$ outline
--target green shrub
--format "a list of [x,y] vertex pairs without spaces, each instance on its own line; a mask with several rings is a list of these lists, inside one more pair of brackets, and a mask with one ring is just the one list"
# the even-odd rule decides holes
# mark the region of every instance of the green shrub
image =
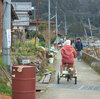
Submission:
[[12,96],[12,91],[11,87],[9,87],[5,84],[0,84],[0,94],[4,94],[10,96]]
[[30,48],[34,45],[30,43],[28,45],[29,49]]
[[0,77],[0,94],[4,94],[10,96],[12,96],[12,92],[11,87],[8,87],[7,85],[7,81],[2,77]]
[[35,37],[36,33],[35,31],[29,31],[28,33],[27,31],[26,37],[27,39],[31,39]]
[[18,48],[18,47],[17,43],[13,43],[12,46],[14,48]]
[[2,82],[2,84],[6,82],[3,77],[0,77],[0,85]]
[[46,44],[43,40],[41,43],[40,41],[40,45],[44,47],[46,46]]
[[58,58],[54,57],[54,61],[58,60],[56,59]]
[[44,38],[42,34],[38,34],[37,37],[38,37],[40,41],[44,41]]
[[26,51],[22,51],[21,54],[23,56],[27,56],[27,52]]
[[20,41],[18,44],[18,47],[22,47],[20,46],[22,45]]
[[3,60],[1,56],[0,59],[0,66],[4,69],[6,70],[7,68],[5,64],[4,65]]
[[0,52],[0,56],[2,56],[2,52]]
[[48,72],[51,71],[54,73],[57,72],[51,67],[49,66],[44,69]]

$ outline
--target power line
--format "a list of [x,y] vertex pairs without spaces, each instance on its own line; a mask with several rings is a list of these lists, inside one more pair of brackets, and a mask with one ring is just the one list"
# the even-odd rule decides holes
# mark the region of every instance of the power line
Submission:
[[92,42],[93,40],[93,36],[92,29],[91,25],[90,18],[88,18],[89,27],[91,34]]
[[50,36],[50,14],[51,16],[50,9],[50,0],[48,0],[48,28],[49,40],[49,51],[50,49],[50,43],[51,45],[50,41],[51,43]]
[[58,16],[57,11],[57,0],[56,2],[56,9],[55,7],[56,12],[55,10],[56,16],[56,40],[58,36],[58,18],[57,14]]

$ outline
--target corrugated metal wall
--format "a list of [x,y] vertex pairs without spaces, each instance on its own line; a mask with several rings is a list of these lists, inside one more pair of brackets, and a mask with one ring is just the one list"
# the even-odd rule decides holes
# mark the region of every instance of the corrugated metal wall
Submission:
[[18,20],[14,20],[13,25],[14,26],[29,26],[29,16],[28,12],[31,11],[32,7],[32,3],[30,2],[12,2],[12,4],[15,10],[18,17]]

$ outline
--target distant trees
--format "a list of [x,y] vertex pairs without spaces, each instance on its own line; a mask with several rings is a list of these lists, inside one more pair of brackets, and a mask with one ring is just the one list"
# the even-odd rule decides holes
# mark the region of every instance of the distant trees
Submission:
[[96,1],[89,0],[89,9],[92,14],[96,14],[98,11],[98,7],[96,3]]
[[83,24],[79,22],[76,22],[72,24],[69,30],[69,35],[72,36],[84,36],[84,29]]
[[79,0],[58,0],[59,6],[66,11],[67,10],[80,10],[78,8],[80,7],[80,3]]
[[[73,36],[75,32],[78,36],[78,34],[81,36],[80,34],[84,35],[82,34],[83,32],[83,28],[80,26],[83,26],[79,24],[81,19],[82,19],[83,16],[84,18],[83,22],[88,24],[87,20],[89,16],[91,19],[91,24],[95,25],[96,27],[100,27],[100,17],[99,13],[100,7],[100,0],[57,0],[58,2],[58,24],[61,24],[60,28],[63,32],[64,30],[64,14],[66,14],[67,24],[68,25],[73,24],[70,28],[71,35]],[[39,18],[44,20],[48,20],[48,0],[41,0],[40,7],[40,14]],[[51,2],[51,17],[55,15],[55,12],[56,0],[50,0]],[[26,2],[24,1],[29,1],[33,3],[34,4],[32,5],[37,7],[38,0],[15,0],[17,1],[22,1]],[[45,28],[44,35],[47,31],[48,32]],[[46,26],[41,26],[41,28],[44,27]],[[43,30],[40,31],[43,33]],[[55,21],[55,19],[52,20]],[[13,1],[15,1],[13,0],[11,0]],[[47,26],[46,28],[48,28]]]
[[92,17],[92,24],[97,27],[100,27],[100,15],[94,15],[96,16]]

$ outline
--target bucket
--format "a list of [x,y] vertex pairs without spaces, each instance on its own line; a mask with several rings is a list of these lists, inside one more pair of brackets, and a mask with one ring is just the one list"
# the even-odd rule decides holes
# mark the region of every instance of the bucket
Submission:
[[53,63],[54,62],[54,58],[49,58],[49,63]]

